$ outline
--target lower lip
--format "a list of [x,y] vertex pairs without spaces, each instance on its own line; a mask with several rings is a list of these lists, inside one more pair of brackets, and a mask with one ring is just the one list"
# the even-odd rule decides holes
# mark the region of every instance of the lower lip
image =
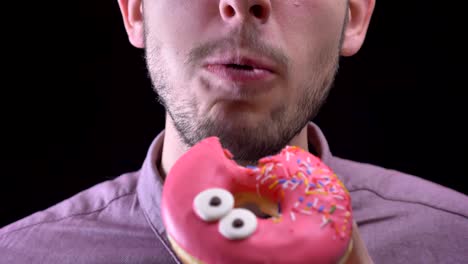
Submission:
[[274,74],[270,71],[263,69],[244,70],[232,68],[225,65],[209,65],[204,67],[210,72],[223,79],[235,82],[243,82],[260,81],[264,81],[268,80],[273,77]]

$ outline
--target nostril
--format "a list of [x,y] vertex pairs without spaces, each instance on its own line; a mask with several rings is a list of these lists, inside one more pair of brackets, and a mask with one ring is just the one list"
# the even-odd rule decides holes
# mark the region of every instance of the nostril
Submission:
[[229,5],[226,5],[224,8],[224,14],[228,17],[233,17],[235,15],[235,11],[233,7]]
[[257,18],[262,18],[264,15],[264,8],[260,5],[253,5],[250,9],[250,13],[256,17]]

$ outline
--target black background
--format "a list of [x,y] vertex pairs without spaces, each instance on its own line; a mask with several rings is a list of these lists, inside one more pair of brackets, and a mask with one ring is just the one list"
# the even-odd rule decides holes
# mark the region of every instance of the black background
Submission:
[[[142,51],[133,48],[128,42],[116,1],[74,1],[72,7],[62,3],[38,3],[10,9],[12,18],[6,18],[3,31],[2,66],[0,172],[1,182],[0,227],[52,205],[98,183],[115,177],[122,173],[139,169],[152,139],[164,128],[164,110],[157,102],[146,73]],[[314,121],[320,125],[328,139],[333,155],[395,169],[418,176],[467,194],[467,131],[465,127],[467,107],[465,62],[466,42],[461,40],[466,32],[461,4],[453,3],[441,7],[441,2],[419,1],[378,1],[365,44],[360,52],[352,58],[343,58],[337,80],[325,106]]]

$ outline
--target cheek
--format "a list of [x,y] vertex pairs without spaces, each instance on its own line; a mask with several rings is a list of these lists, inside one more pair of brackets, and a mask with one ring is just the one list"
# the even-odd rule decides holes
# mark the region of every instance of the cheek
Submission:
[[146,20],[149,21],[151,33],[163,43],[166,49],[171,50],[174,56],[181,58],[185,55],[201,40],[206,40],[209,28],[209,24],[214,22],[211,21],[219,16],[218,4],[211,0],[199,0],[195,1],[191,0],[160,0],[156,1],[151,1],[147,9],[145,5],[145,12]]
[[209,31],[219,34],[219,29],[210,29],[210,27],[222,22],[214,21],[219,15],[218,4],[211,0],[199,0],[195,1],[191,0],[159,0],[157,1],[147,1],[151,3],[145,6],[145,16],[147,24],[147,30],[152,39],[161,44],[161,54],[164,65],[168,75],[174,86],[187,86],[187,82],[191,80],[194,73],[192,69],[187,68],[186,63],[189,52],[195,47],[199,46],[200,43],[205,42],[210,39]]
[[[310,74],[325,61],[324,54],[328,55],[339,51],[339,42],[341,35],[343,22],[345,11],[345,1],[338,1],[323,0],[307,1],[296,1],[300,6],[295,6],[292,1],[284,1],[278,9],[278,24],[283,35],[281,36],[283,48],[287,51],[291,61],[291,67],[290,72],[291,76],[296,83],[304,80],[304,78],[310,78]],[[287,15],[280,15],[282,13]],[[294,14],[293,16],[287,14]]]

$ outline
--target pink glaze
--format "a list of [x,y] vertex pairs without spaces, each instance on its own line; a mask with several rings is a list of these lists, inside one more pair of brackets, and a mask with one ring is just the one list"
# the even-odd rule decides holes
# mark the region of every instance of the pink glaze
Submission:
[[[352,213],[349,193],[333,172],[315,156],[296,147],[287,146],[277,155],[261,159],[257,167],[248,168],[237,165],[230,157],[230,153],[223,148],[215,136],[204,140],[192,148],[179,159],[168,174],[163,190],[162,207],[163,220],[169,234],[188,254],[206,263],[336,263],[344,254],[351,238],[352,226]],[[252,192],[280,203],[281,217],[265,219],[258,218],[258,229],[248,238],[241,240],[228,240],[218,232],[218,222],[205,222],[196,215],[192,206],[195,196],[204,190],[217,187],[223,188],[234,194],[238,192]]]

